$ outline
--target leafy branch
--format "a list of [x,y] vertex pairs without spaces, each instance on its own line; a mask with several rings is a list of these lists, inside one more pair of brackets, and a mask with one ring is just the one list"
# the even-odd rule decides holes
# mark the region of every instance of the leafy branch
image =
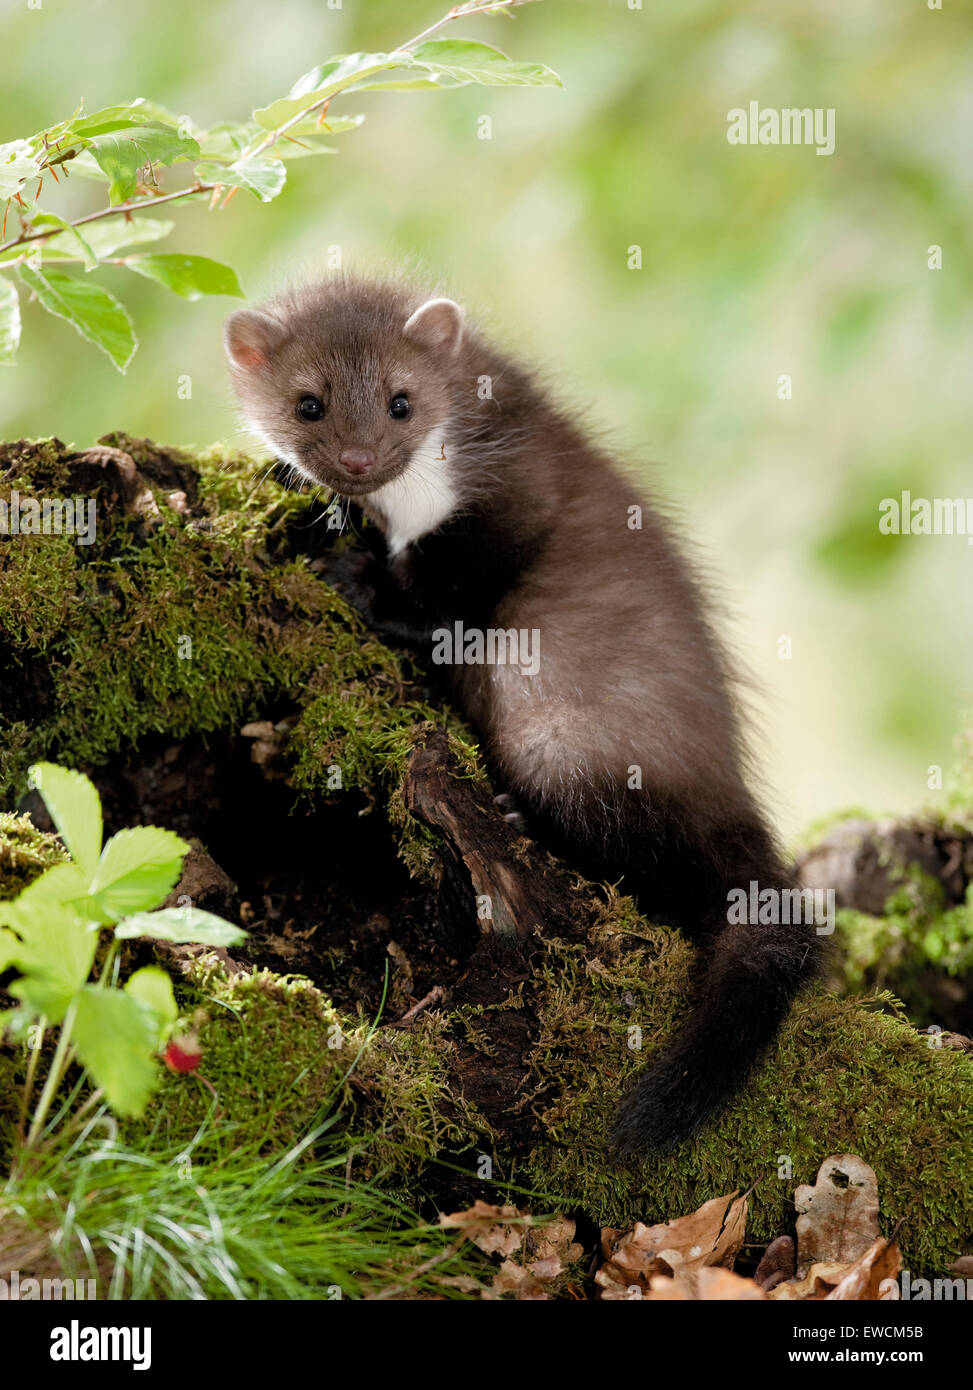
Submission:
[[[455,20],[483,14],[507,14],[532,0],[467,0],[393,51],[334,56],[301,76],[286,95],[253,112],[249,121],[219,123],[206,130],[143,98],[85,115],[80,107],[71,117],[30,137],[0,144],[0,238],[5,237],[11,211],[20,221],[19,233],[0,243],[0,365],[13,362],[22,336],[17,280],[47,311],[67,321],[124,372],[138,345],[133,324],[123,305],[97,282],[64,273],[64,265],[83,265],[85,275],[105,265],[120,265],[190,299],[213,294],[243,297],[233,269],[205,256],[138,251],[118,258],[117,251],[160,241],[173,231],[173,222],[138,214],[191,199],[209,196],[211,209],[225,206],[242,189],[263,203],[278,196],[286,184],[290,160],[338,152],[326,140],[360,127],[363,114],[333,116],[330,108],[337,98],[365,91],[450,89],[471,84],[487,86],[561,86],[559,76],[544,64],[514,61],[487,43],[435,36]],[[40,206],[43,189],[77,175],[108,185],[108,205],[70,221]],[[192,180],[185,187],[164,190],[159,171],[183,164],[192,166]]]

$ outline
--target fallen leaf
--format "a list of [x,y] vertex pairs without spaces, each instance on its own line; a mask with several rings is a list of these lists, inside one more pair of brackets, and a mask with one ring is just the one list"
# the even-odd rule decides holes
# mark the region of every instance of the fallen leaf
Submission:
[[770,1299],[788,1301],[878,1301],[884,1298],[883,1281],[896,1278],[901,1269],[901,1257],[898,1245],[880,1238],[868,1247],[856,1261],[849,1263],[816,1263],[804,1278],[779,1284],[769,1291]]
[[575,1220],[559,1215],[539,1226],[532,1228],[527,1237],[527,1246],[538,1262],[543,1263],[552,1258],[557,1258],[564,1264],[572,1263],[581,1258],[584,1252],[583,1246],[575,1241],[576,1225]]
[[650,1282],[650,1289],[643,1297],[655,1301],[763,1301],[767,1297],[754,1280],[742,1277],[727,1269],[720,1267],[703,1267],[692,1273],[679,1275],[672,1279],[654,1275]]
[[647,1293],[653,1277],[697,1270],[705,1266],[731,1266],[743,1242],[748,1204],[747,1194],[734,1193],[708,1201],[695,1212],[661,1225],[649,1226],[637,1222],[628,1230],[604,1228],[601,1233],[603,1264],[595,1276],[595,1282],[613,1298],[630,1296],[627,1291],[636,1287]]
[[522,1216],[514,1206],[495,1206],[479,1199],[466,1211],[440,1216],[440,1224],[445,1227],[457,1228],[487,1255],[498,1254],[506,1257],[520,1250],[523,1242],[525,1224],[529,1224],[530,1218]]
[[550,1295],[543,1284],[521,1265],[511,1260],[505,1260],[493,1280],[494,1290],[499,1293],[514,1292],[518,1301],[542,1301],[550,1299]]
[[778,1284],[768,1292],[768,1297],[773,1300],[794,1301],[823,1301],[838,1284],[851,1265],[845,1262],[822,1262],[814,1264],[804,1277]]
[[530,1215],[513,1206],[496,1206],[478,1199],[469,1210],[440,1216],[441,1226],[457,1229],[488,1256],[501,1256],[501,1263],[489,1290],[481,1289],[481,1298],[493,1298],[512,1293],[518,1301],[548,1300],[551,1296],[546,1287],[562,1275],[565,1266],[580,1259],[584,1252],[583,1246],[574,1241],[576,1223],[562,1214],[534,1225]]
[[876,1241],[850,1266],[839,1282],[827,1296],[828,1300],[858,1301],[867,1300],[880,1300],[884,1297],[881,1287],[884,1280],[896,1280],[902,1266],[901,1254],[897,1245],[880,1238]]
[[852,1264],[879,1238],[877,1181],[873,1171],[858,1155],[846,1154],[827,1157],[820,1167],[815,1184],[799,1186],[795,1194],[797,1243],[797,1278],[803,1279],[815,1264]]
[[440,1275],[435,1277],[434,1282],[441,1285],[454,1288],[463,1293],[473,1293],[483,1290],[480,1282],[472,1276],[466,1275]]

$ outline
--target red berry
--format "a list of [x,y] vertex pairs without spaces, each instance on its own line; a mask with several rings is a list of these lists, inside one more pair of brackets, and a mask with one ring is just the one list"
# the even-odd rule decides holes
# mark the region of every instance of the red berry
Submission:
[[166,1046],[163,1058],[166,1066],[171,1070],[178,1073],[192,1073],[199,1065],[202,1054],[196,1039],[192,1037],[184,1037],[178,1041],[171,1040]]

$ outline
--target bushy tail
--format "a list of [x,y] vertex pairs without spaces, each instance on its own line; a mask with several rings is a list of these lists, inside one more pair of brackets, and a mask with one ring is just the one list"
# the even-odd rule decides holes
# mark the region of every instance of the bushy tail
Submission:
[[670,1149],[697,1131],[742,1087],[755,1063],[777,1034],[804,979],[816,972],[819,942],[813,924],[779,925],[726,924],[714,939],[693,1009],[660,1060],[646,1068],[620,1108],[613,1135],[614,1146],[627,1155],[641,1148]]

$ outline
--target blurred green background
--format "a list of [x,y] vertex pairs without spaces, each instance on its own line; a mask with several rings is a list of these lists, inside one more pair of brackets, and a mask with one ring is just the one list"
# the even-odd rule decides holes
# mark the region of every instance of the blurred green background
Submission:
[[[450,31],[556,67],[567,90],[468,90],[342,97],[333,113],[367,112],[363,128],[334,138],[339,155],[294,163],[280,199],[264,206],[242,193],[219,215],[189,204],[172,210],[177,231],[156,249],[196,251],[233,264],[249,297],[324,266],[329,246],[339,246],[348,269],[421,262],[513,348],[549,368],[561,392],[677,503],[690,543],[704,555],[733,612],[724,629],[755,677],[760,759],[772,808],[786,831],[844,804],[903,810],[927,799],[927,766],[949,764],[960,710],[973,704],[973,550],[962,537],[880,537],[878,501],[907,487],[917,496],[971,496],[971,361],[971,19],[952,4],[932,12],[922,0],[803,0],[735,5],[699,0],[629,10],[627,0],[542,0],[504,18],[461,20]],[[144,95],[204,125],[237,118],[281,95],[304,70],[334,53],[395,48],[444,12],[434,0],[205,0],[42,0],[2,0],[0,141],[28,134],[68,115],[83,96],[87,110]],[[82,446],[116,427],[181,445],[240,438],[223,366],[219,328],[232,300],[185,302],[121,269],[97,272],[133,313],[141,345],[126,377],[38,306],[27,307],[20,364],[0,373],[2,436],[57,434]],[[726,113],[754,98],[764,107],[835,107],[837,150],[827,158],[807,147],[729,146]],[[72,217],[100,206],[101,187],[77,178],[46,205]],[[943,270],[927,268],[928,245],[943,246]],[[792,376],[793,400],[778,400],[777,378]],[[192,399],[177,397],[177,378],[192,377]],[[492,140],[477,138],[480,116],[492,117]],[[642,269],[628,269],[629,246],[642,247]],[[791,638],[791,659],[779,659],[781,637]]]

